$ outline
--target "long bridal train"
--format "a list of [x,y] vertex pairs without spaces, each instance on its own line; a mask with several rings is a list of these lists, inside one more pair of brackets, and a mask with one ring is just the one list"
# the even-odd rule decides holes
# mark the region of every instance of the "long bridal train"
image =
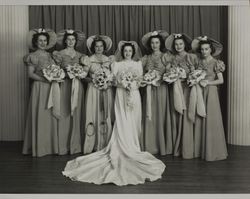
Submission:
[[[131,92],[130,98],[128,98],[128,92],[123,88],[117,87],[115,102],[115,113],[116,119],[109,144],[103,149],[94,153],[85,156],[81,156],[68,162],[62,174],[74,180],[98,184],[113,183],[120,186],[131,184],[135,185],[144,183],[147,180],[154,181],[160,178],[165,168],[163,162],[155,158],[154,156],[147,152],[143,152],[140,150],[139,137],[141,130],[141,100],[138,88],[132,89]],[[142,67],[141,62],[129,61],[114,62],[113,71],[116,76],[125,70],[136,72],[140,77],[142,74]],[[128,101],[133,103],[133,108],[127,107]]]

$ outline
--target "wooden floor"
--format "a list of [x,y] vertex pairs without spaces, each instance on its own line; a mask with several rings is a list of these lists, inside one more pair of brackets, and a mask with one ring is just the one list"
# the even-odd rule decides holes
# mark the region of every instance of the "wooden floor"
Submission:
[[159,157],[167,166],[162,179],[154,182],[148,182],[142,185],[132,186],[134,185],[119,187],[112,184],[104,185],[97,185],[73,181],[63,176],[61,172],[64,168],[67,161],[80,155],[71,155],[58,156],[54,155],[37,158],[33,158],[30,156],[24,156],[21,154],[22,142],[0,142],[0,193],[96,193],[108,193],[112,194],[121,193],[131,194],[144,193],[142,194],[151,193],[236,193],[250,193],[250,147],[228,146],[230,156],[226,161],[206,162],[200,159],[186,160],[179,158],[174,158],[171,156]]

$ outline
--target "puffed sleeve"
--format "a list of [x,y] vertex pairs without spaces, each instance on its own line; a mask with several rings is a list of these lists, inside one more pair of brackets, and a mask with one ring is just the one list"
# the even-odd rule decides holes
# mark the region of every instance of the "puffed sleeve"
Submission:
[[198,58],[196,54],[190,53],[188,55],[188,59],[189,67],[190,71],[193,71],[198,68]]
[[83,65],[83,69],[87,72],[89,71],[91,62],[90,61],[89,57],[88,56],[84,54],[85,55],[82,55],[80,59],[80,63]]
[[138,61],[138,71],[140,76],[144,75],[143,74],[143,72],[142,61]]
[[147,63],[148,57],[149,56],[145,55],[141,58],[142,67],[144,68],[145,67]]
[[162,61],[163,65],[167,68],[165,69],[169,69],[171,66],[171,62],[173,58],[173,55],[168,52],[166,53],[164,53],[164,54],[161,59],[162,59]]
[[38,58],[37,57],[32,54],[34,53],[30,53],[30,54],[25,55],[23,59],[24,62],[26,66],[34,66],[34,68],[37,64],[38,66]]
[[116,75],[118,71],[118,64],[115,60],[111,65],[111,69],[112,73],[116,76]]
[[216,73],[221,73],[225,71],[225,65],[223,61],[219,60],[217,60],[215,66],[214,70],[215,70]]
[[60,64],[62,63],[62,59],[63,59],[60,52],[59,51],[55,51],[52,53],[52,57],[56,63],[57,64],[61,65]]
[[113,55],[111,55],[108,57],[111,64],[114,62],[115,62],[115,56]]
[[199,59],[197,55],[198,54],[192,54],[192,62],[194,66],[194,67],[196,70],[199,66]]

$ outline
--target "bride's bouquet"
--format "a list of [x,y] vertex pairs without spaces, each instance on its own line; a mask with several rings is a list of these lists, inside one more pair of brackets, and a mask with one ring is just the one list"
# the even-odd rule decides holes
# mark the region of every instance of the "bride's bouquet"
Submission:
[[92,76],[92,81],[95,87],[101,90],[104,90],[111,86],[113,81],[113,74],[110,72],[111,71],[105,68],[102,68],[94,72],[94,74]]
[[79,78],[77,79],[82,79],[86,77],[87,76],[87,72],[83,70],[83,68],[80,64],[76,63],[73,65],[69,65],[66,67],[67,73],[70,79]]
[[118,75],[117,80],[118,86],[119,86],[125,89],[127,94],[127,106],[132,109],[134,105],[131,93],[132,90],[135,90],[139,88],[140,87],[142,78],[134,71],[132,71],[126,70],[128,71],[123,71]]
[[119,75],[118,79],[116,80],[118,80],[118,84],[122,87],[126,89],[126,90],[130,92],[131,90],[136,89],[140,86],[141,80],[141,79],[135,72],[131,71],[122,71]]
[[50,81],[55,81],[59,82],[62,81],[65,76],[65,74],[64,70],[60,68],[60,66],[54,64],[50,64],[52,65],[49,65],[41,71],[43,71],[44,78],[45,77],[48,81],[52,82]]
[[179,79],[185,79],[187,77],[186,73],[184,69],[180,67],[171,67],[167,72],[163,74],[163,80],[168,83],[172,83],[178,80]]
[[205,79],[206,75],[206,72],[203,70],[197,69],[199,70],[195,70],[192,72],[190,72],[188,77],[187,80],[188,85],[191,87],[197,84],[202,80]]
[[145,73],[141,82],[141,86],[151,85],[158,86],[160,85],[160,83],[162,76],[161,78],[161,73],[159,71],[155,70],[150,70],[146,73]]

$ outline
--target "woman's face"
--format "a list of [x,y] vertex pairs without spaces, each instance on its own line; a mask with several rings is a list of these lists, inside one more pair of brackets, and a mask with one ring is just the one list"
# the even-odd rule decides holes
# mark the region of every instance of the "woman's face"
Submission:
[[37,45],[38,49],[45,50],[47,46],[47,37],[43,35],[39,35],[37,41]]
[[65,42],[66,42],[67,47],[74,48],[75,44],[76,44],[76,40],[75,36],[71,35],[67,36],[67,38]]
[[161,44],[159,38],[152,38],[151,41],[151,47],[153,51],[159,51],[160,50],[160,46]]
[[185,51],[185,44],[183,40],[184,39],[178,39],[176,40],[175,41],[175,46],[174,44],[175,50],[178,52],[176,53],[180,53],[184,51]]
[[133,52],[133,48],[130,46],[125,46],[124,48],[123,55],[124,53],[124,58],[128,60],[132,58]]
[[95,54],[103,54],[104,50],[104,46],[102,41],[97,41],[95,44]]
[[201,47],[201,53],[202,57],[206,58],[207,57],[211,55],[211,50],[212,52],[210,45],[208,44],[202,44]]

